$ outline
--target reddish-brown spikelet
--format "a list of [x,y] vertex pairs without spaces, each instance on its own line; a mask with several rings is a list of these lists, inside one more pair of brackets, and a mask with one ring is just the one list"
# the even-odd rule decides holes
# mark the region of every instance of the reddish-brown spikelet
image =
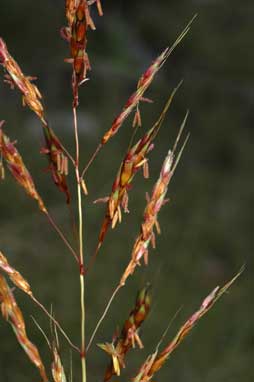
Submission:
[[168,57],[169,50],[167,49],[162,52],[162,53],[151,65],[141,77],[138,82],[137,86],[137,90],[133,93],[126,103],[120,114],[116,117],[111,126],[111,127],[104,135],[101,142],[102,144],[106,144],[108,140],[114,136],[122,125],[125,120],[142,99],[144,93],[147,89],[151,83],[155,75],[164,63]]
[[171,47],[164,50],[150,66],[140,78],[137,84],[137,89],[130,97],[123,108],[121,112],[115,119],[112,124],[110,129],[105,133],[101,141],[102,145],[106,144],[108,140],[114,136],[118,131],[127,117],[128,117],[133,110],[136,109],[136,115],[134,118],[134,124],[138,123],[140,117],[138,108],[139,102],[143,100],[151,101],[143,98],[143,95],[153,80],[156,74],[163,65],[167,59],[182,40],[189,31],[191,25],[193,21],[196,17],[196,14],[190,21],[177,38]]
[[45,119],[44,110],[40,100],[42,97],[38,89],[35,85],[31,83],[31,77],[25,76],[17,63],[9,53],[6,45],[3,39],[0,37],[0,63],[5,69],[8,74],[5,76],[7,81],[12,88],[16,85],[23,95],[23,104],[26,105],[33,111],[37,114],[43,123],[46,123]]
[[110,225],[114,228],[118,221],[120,222],[122,217],[121,208],[123,208],[124,212],[129,212],[128,207],[128,192],[131,188],[133,179],[137,172],[143,167],[144,171],[144,176],[148,175],[148,162],[147,155],[153,148],[153,141],[157,135],[160,128],[165,118],[167,112],[171,104],[175,94],[181,84],[181,81],[178,86],[172,92],[159,118],[150,130],[145,133],[142,139],[141,139],[129,149],[124,159],[121,164],[118,172],[112,187],[112,192],[108,198],[99,199],[98,201],[107,201],[107,211],[99,236],[98,248],[100,248]]
[[73,69],[72,84],[74,101],[73,104],[75,108],[78,104],[78,86],[82,84],[87,78],[87,71],[91,70],[89,59],[86,49],[87,47],[87,32],[89,27],[93,30],[95,30],[95,26],[89,10],[90,5],[96,2],[99,15],[103,15],[100,1],[75,0],[77,1],[70,0],[66,0],[66,16],[68,23],[68,28],[63,28],[62,33],[63,37],[69,41],[70,47],[71,59],[65,60],[72,63]]
[[144,347],[138,333],[141,325],[147,317],[149,312],[151,303],[151,299],[148,291],[148,287],[145,287],[138,293],[134,309],[131,312],[128,318],[125,322],[121,332],[119,336],[114,340],[112,344],[107,344],[99,345],[102,349],[109,353],[112,359],[106,370],[104,377],[104,382],[109,381],[113,375],[120,375],[120,369],[125,367],[125,360],[127,352],[133,347],[134,349],[136,342],[140,348]]
[[48,155],[50,163],[50,168],[53,179],[57,187],[66,194],[67,201],[69,204],[70,196],[66,182],[65,176],[67,172],[67,159],[61,144],[52,129],[49,128],[46,121],[45,112],[41,102],[42,97],[37,87],[31,83],[31,77],[26,77],[23,73],[19,66],[9,53],[5,42],[0,37],[0,62],[7,72],[8,73],[6,77],[12,88],[15,86],[20,90],[23,95],[23,104],[28,106],[31,110],[37,114],[41,121],[46,142],[46,152]]
[[26,191],[28,195],[30,195],[33,199],[37,200],[39,207],[44,213],[47,213],[47,210],[42,200],[35,187],[32,177],[27,169],[24,164],[21,156],[14,145],[3,131],[1,127],[4,121],[0,121],[0,151],[3,158],[4,158],[11,173],[15,179]]
[[0,250],[0,269],[6,273],[10,278],[13,283],[20,289],[30,296],[33,297],[33,292],[32,294],[31,288],[28,282],[24,279],[22,275],[12,267],[11,267],[6,258]]
[[44,137],[45,137],[46,147],[41,150],[41,152],[46,154],[49,159],[49,169],[51,173],[54,182],[58,189],[65,194],[66,198],[66,203],[69,204],[70,202],[70,192],[67,183],[66,179],[66,175],[68,175],[68,161],[61,144],[59,140],[55,134],[53,130],[46,125],[43,125]]
[[3,316],[5,320],[9,322],[13,329],[18,341],[26,353],[33,364],[37,367],[44,382],[48,381],[45,370],[44,366],[41,359],[37,348],[28,338],[26,332],[25,324],[22,313],[17,305],[16,301],[13,294],[10,289],[4,277],[0,273],[0,297],[1,311]]
[[244,269],[241,269],[239,273],[231,280],[227,283],[221,288],[217,287],[204,299],[200,307],[184,324],[180,329],[172,341],[169,342],[169,343],[162,352],[158,354],[158,351],[148,357],[135,378],[133,378],[133,382],[149,382],[156,372],[159,371],[171,354],[180,344],[184,340],[188,334],[197,323],[203,315],[205,315],[212,307],[215,303],[229,288],[240,275]]
[[76,6],[78,0],[65,0],[65,12],[69,27],[70,26],[71,26],[73,22],[74,17],[76,8],[77,4]]

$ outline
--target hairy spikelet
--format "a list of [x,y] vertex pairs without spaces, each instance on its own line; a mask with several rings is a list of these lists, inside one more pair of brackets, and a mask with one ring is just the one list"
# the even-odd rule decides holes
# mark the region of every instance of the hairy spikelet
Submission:
[[4,121],[0,121],[0,151],[2,156],[6,162],[8,168],[15,179],[25,190],[27,194],[37,201],[40,209],[45,213],[48,213],[42,199],[41,198],[36,189],[32,178],[23,161],[21,156],[14,145],[3,131],[1,127]]
[[1,311],[4,319],[10,323],[18,341],[22,347],[33,364],[37,367],[44,382],[48,381],[46,374],[45,369],[40,356],[37,348],[28,338],[26,332],[25,324],[22,313],[17,304],[13,294],[8,285],[4,277],[0,273],[0,299]]

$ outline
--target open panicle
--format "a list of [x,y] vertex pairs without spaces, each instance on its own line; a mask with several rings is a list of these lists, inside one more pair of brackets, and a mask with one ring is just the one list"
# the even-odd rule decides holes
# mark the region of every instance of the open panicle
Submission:
[[100,344],[99,346],[111,356],[111,361],[108,366],[105,373],[104,378],[104,382],[108,381],[115,375],[120,375],[120,371],[125,365],[125,359],[127,354],[130,349],[135,347],[136,343],[140,349],[144,347],[139,336],[139,330],[142,324],[147,317],[149,313],[151,304],[151,298],[148,290],[150,286],[147,286],[140,291],[137,296],[135,306],[133,310],[130,313],[128,318],[125,322],[120,334],[113,339],[112,343]]
[[25,190],[29,196],[30,196],[38,202],[39,207],[42,212],[47,213],[47,210],[42,199],[38,193],[36,189],[32,178],[23,161],[21,156],[15,146],[10,140],[8,136],[3,132],[2,128],[3,120],[0,124],[0,151],[3,158],[6,162],[8,168],[15,179]]
[[[0,121],[0,180],[5,178],[5,165],[19,185],[38,203],[39,208],[72,254],[76,261],[79,284],[79,345],[75,344],[62,327],[51,311],[35,297],[28,282],[9,262],[0,250],[0,313],[12,328],[19,343],[32,363],[39,370],[41,382],[72,382],[79,379],[76,375],[72,377],[72,360],[70,378],[65,372],[66,349],[60,347],[58,333],[65,337],[70,351],[74,350],[80,361],[80,382],[87,382],[87,362],[95,363],[90,357],[89,350],[101,325],[104,321],[116,296],[125,285],[127,280],[141,263],[148,264],[150,245],[155,249],[155,233],[161,233],[158,217],[162,207],[167,201],[167,191],[188,139],[188,134],[179,150],[177,147],[188,117],[187,112],[180,128],[172,149],[168,151],[161,168],[158,179],[153,188],[150,195],[146,194],[146,203],[141,224],[124,272],[117,276],[117,283],[106,304],[89,339],[87,339],[87,310],[86,306],[87,280],[87,272],[93,264],[110,228],[114,229],[122,221],[123,213],[129,213],[129,194],[134,182],[135,175],[142,169],[145,178],[149,177],[148,159],[156,138],[177,91],[181,85],[182,81],[173,89],[158,119],[143,131],[143,119],[141,115],[141,102],[153,103],[146,93],[156,76],[171,54],[187,34],[196,15],[190,21],[178,36],[173,44],[162,52],[147,68],[134,86],[132,94],[121,108],[112,123],[104,130],[95,150],[82,171],[81,166],[81,152],[78,112],[80,86],[87,81],[91,68],[88,49],[89,32],[96,29],[94,21],[95,17],[103,15],[101,0],[65,0],[66,27],[61,28],[61,34],[69,43],[70,57],[64,60],[72,65],[71,89],[74,145],[73,155],[66,149],[51,127],[47,119],[42,96],[38,88],[33,82],[36,78],[25,75],[10,53],[4,40],[0,37],[0,65],[4,71],[4,81],[21,93],[23,105],[28,107],[39,119],[43,132],[45,143],[41,153],[46,155],[49,161],[48,169],[58,190],[65,196],[70,212],[73,235],[70,241],[51,216],[35,186],[33,179],[16,147],[16,142],[12,142],[3,128],[4,121]],[[110,139],[115,136],[132,113],[133,119],[131,136],[108,196],[94,201],[107,203],[95,253],[88,259],[87,255],[90,245],[87,227],[91,216],[89,209],[85,215],[84,210],[90,200],[84,203],[82,191],[86,196],[88,192],[84,176],[100,151]],[[101,373],[101,380],[108,382],[120,376],[126,366],[129,354],[135,347],[142,350],[141,329],[149,314],[151,306],[150,288],[148,283],[137,295],[135,303],[119,330],[114,334],[112,340],[97,345],[109,355],[105,369],[92,370],[92,379]],[[221,288],[217,287],[204,299],[200,306],[184,323],[170,342],[160,350],[168,332],[169,326],[162,336],[154,351],[144,361],[132,382],[154,382],[155,375],[203,316],[210,310],[215,303],[229,288],[243,271],[241,270],[236,276]],[[23,314],[16,301],[13,293],[18,289],[22,291],[43,311],[50,323],[51,337],[47,335],[38,322],[34,318],[37,328],[44,337],[48,346],[51,361],[48,365],[49,379],[37,347],[28,338]],[[76,203],[75,207],[70,204],[72,195],[67,184],[68,159],[73,167],[71,175],[76,191],[73,198]],[[71,284],[60,290],[56,290],[55,296],[77,300],[70,293]],[[43,255],[49,244],[49,239],[44,249],[39,245],[31,248],[38,250],[38,256]],[[11,289],[8,284],[9,279],[15,285]],[[102,269],[102,273],[107,276],[109,271]],[[90,320],[93,315],[88,311]],[[72,317],[77,325],[76,318]]]
[[2,314],[5,320],[9,322],[15,334],[18,341],[24,350],[31,361],[38,369],[43,380],[43,382],[47,382],[48,380],[45,370],[45,368],[43,364],[37,348],[27,337],[25,324],[22,313],[17,304],[13,294],[6,281],[4,277],[0,273],[0,305]]

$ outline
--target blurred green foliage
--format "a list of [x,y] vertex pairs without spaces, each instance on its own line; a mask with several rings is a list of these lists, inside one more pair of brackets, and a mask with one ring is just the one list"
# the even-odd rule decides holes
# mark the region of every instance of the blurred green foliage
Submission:
[[[144,180],[138,175],[130,194],[130,213],[114,232],[110,232],[100,253],[95,267],[87,279],[87,332],[90,333],[99,317],[129,258],[145,204],[145,191],[150,191],[159,171],[161,163],[177,133],[177,129],[188,107],[191,112],[187,127],[191,137],[169,191],[170,202],[163,210],[160,216],[162,235],[158,237],[156,250],[151,250],[149,266],[138,270],[120,293],[99,332],[95,342],[110,341],[117,326],[121,326],[133,304],[136,291],[148,280],[153,284],[153,310],[143,329],[144,350],[133,352],[121,381],[129,380],[148,353],[153,350],[169,320],[182,304],[183,309],[171,327],[168,338],[172,336],[183,321],[199,304],[203,297],[217,285],[222,285],[245,263],[247,269],[228,294],[198,326],[158,375],[157,380],[164,381],[172,380],[194,382],[251,382],[253,375],[251,360],[253,353],[253,307],[251,301],[251,276],[253,245],[251,230],[251,193],[254,178],[250,175],[250,163],[252,155],[251,132],[253,121],[253,77],[254,58],[252,44],[254,9],[253,2],[202,0],[163,1],[141,0],[137,2],[104,1],[104,18],[96,18],[97,31],[88,33],[88,48],[92,66],[91,79],[80,90],[79,116],[82,162],[86,163],[97,143],[136,86],[137,79],[148,65],[164,48],[172,43],[196,11],[199,15],[190,32],[159,73],[146,95],[155,100],[153,105],[142,104],[143,129],[151,128],[172,88],[183,78],[184,84],[175,99],[150,156],[151,179]],[[6,179],[0,186],[0,237],[1,249],[12,263],[31,283],[34,293],[48,308],[52,304],[55,313],[75,341],[79,342],[79,289],[77,271],[73,260],[35,205],[7,174]],[[70,66],[62,61],[68,56],[68,45],[60,38],[59,31],[65,23],[62,1],[35,1],[1,0],[0,34],[7,42],[9,49],[26,74],[39,76],[37,83],[43,94],[50,122],[70,150],[74,148],[71,113]],[[6,131],[13,140],[17,139],[19,148],[50,211],[68,234],[72,236],[70,221],[64,203],[64,197],[57,192],[45,171],[47,162],[38,152],[42,142],[40,124],[27,109],[22,108],[19,94],[0,82],[0,119],[6,119]],[[91,201],[108,194],[131,135],[131,121],[128,120],[117,135],[99,155],[87,175],[89,195],[84,201],[86,257],[90,256],[94,250],[104,214],[104,206],[93,205]],[[6,382],[39,380],[36,372],[19,347],[10,328],[1,319],[0,332],[0,381]],[[44,340],[30,319],[31,313],[45,330],[49,330],[48,320],[17,290],[17,300],[25,313],[29,334],[39,346],[46,362],[50,362],[50,355]],[[106,356],[94,345],[88,360],[90,382],[101,380],[107,361]],[[74,382],[79,380],[79,359],[73,354]],[[61,340],[62,353],[68,370],[70,358],[66,344]]]

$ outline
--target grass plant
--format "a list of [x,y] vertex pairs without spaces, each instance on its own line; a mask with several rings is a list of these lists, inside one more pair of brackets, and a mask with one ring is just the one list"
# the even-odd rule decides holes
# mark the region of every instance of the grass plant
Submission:
[[[65,60],[72,69],[71,77],[73,128],[75,147],[74,154],[62,144],[61,140],[50,126],[41,93],[33,82],[35,78],[25,75],[3,39],[0,37],[0,63],[3,69],[4,81],[21,94],[23,105],[28,107],[38,118],[42,128],[45,144],[40,151],[47,156],[49,173],[60,194],[64,194],[66,207],[71,214],[72,206],[77,205],[77,214],[73,227],[74,236],[71,242],[51,214],[36,186],[36,182],[22,158],[22,144],[18,148],[7,122],[0,121],[0,161],[1,179],[5,180],[5,167],[9,171],[16,181],[38,205],[40,211],[46,218],[73,258],[73,266],[77,268],[77,275],[80,285],[80,311],[74,313],[80,316],[80,340],[71,338],[61,323],[61,317],[55,317],[54,311],[49,311],[35,296],[29,283],[7,260],[8,254],[0,253],[0,303],[2,316],[10,325],[18,341],[31,361],[37,369],[43,382],[52,381],[56,382],[75,381],[87,382],[87,361],[90,347],[94,343],[99,329],[120,289],[128,285],[127,281],[133,274],[138,266],[148,265],[150,247],[155,248],[155,231],[160,235],[159,212],[168,203],[167,195],[169,186],[189,137],[182,138],[188,115],[188,111],[184,117],[172,148],[168,151],[162,164],[158,179],[150,193],[146,195],[147,202],[133,248],[126,266],[99,320],[90,334],[86,332],[86,291],[89,287],[88,276],[92,270],[96,272],[96,261],[100,261],[100,251],[109,229],[114,229],[128,213],[136,213],[129,208],[129,194],[135,193],[135,174],[142,170],[145,178],[149,177],[149,156],[166,116],[181,85],[182,81],[172,90],[157,121],[147,129],[143,128],[140,106],[142,102],[153,103],[146,94],[158,72],[188,32],[196,16],[194,16],[169,48],[165,49],[148,67],[136,84],[136,88],[110,126],[104,133],[86,165],[82,167],[80,159],[81,155],[78,120],[79,92],[86,92],[86,83],[90,77],[92,63],[89,58],[89,51],[93,47],[88,45],[89,34],[96,29],[92,13],[105,18],[100,0],[66,0],[65,7],[67,26],[61,29],[61,34],[69,45],[70,57]],[[93,254],[88,253],[87,244],[89,237],[85,237],[84,233],[89,222],[86,218],[86,199],[89,189],[86,179],[88,171],[93,171],[93,164],[102,150],[124,127],[126,120],[133,115],[132,130],[127,148],[115,178],[112,182],[112,189],[108,196],[98,199],[94,203],[103,202],[107,205],[103,222],[98,222],[99,232],[98,241]],[[127,360],[129,352],[136,347],[143,348],[140,329],[149,314],[151,303],[150,286],[146,285],[138,294],[133,308],[123,325],[122,329],[113,334],[112,341],[98,344],[98,351],[104,350],[109,356],[108,366],[101,373],[101,380],[108,381],[117,376],[121,381],[123,368],[129,366]],[[199,309],[182,325],[173,339],[163,346],[166,333],[148,357],[141,362],[139,370],[133,373],[133,382],[143,382],[154,381],[154,376],[200,319],[228,289],[239,275],[241,271],[221,288],[217,287],[204,299]],[[25,320],[16,299],[16,289],[22,290],[48,317],[50,324],[50,333],[38,326],[47,343],[51,357],[51,370],[45,366],[38,348],[27,335]],[[74,369],[70,375],[65,372],[66,366],[62,363],[59,336],[65,337],[66,344],[73,352],[72,357],[80,357],[80,372]],[[70,173],[74,174],[76,193],[72,194],[69,185]],[[9,287],[9,280],[13,286]]]

